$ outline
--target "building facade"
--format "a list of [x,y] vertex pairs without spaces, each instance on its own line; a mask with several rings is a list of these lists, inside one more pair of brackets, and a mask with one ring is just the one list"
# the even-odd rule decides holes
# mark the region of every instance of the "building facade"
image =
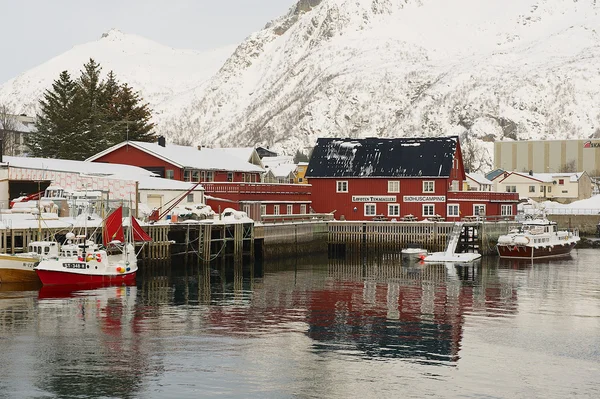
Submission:
[[551,200],[563,203],[567,203],[592,197],[592,180],[586,172],[572,173],[534,173],[506,172],[493,180],[497,191],[517,193],[520,198],[530,198],[537,201]]
[[498,141],[494,143],[494,167],[509,171],[544,173],[551,173],[585,171],[591,176],[600,176],[600,139],[575,139],[573,140],[550,140],[528,141]]
[[441,218],[445,220],[459,220],[466,216],[484,216],[493,215],[510,217],[516,214],[517,195],[508,193],[475,193],[462,190],[466,179],[458,137],[408,138],[386,139],[375,138],[359,139],[319,139],[308,166],[306,175],[312,187],[312,204],[315,211],[321,213],[333,213],[337,220],[388,220]]

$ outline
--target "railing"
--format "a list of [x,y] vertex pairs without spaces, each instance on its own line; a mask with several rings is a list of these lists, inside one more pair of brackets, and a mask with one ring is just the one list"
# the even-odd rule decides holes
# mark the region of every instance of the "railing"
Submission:
[[274,194],[310,194],[312,187],[310,184],[303,184],[257,183],[235,182],[203,182],[202,184],[207,194],[229,193],[234,194],[261,194],[265,193]]
[[261,222],[265,224],[269,224],[278,223],[310,221],[310,222],[317,221],[330,221],[334,219],[333,214],[327,213],[323,214],[317,213],[312,213],[308,214],[299,214],[277,215],[261,215]]
[[489,201],[494,201],[519,202],[519,193],[497,192],[475,191],[458,191],[456,192],[447,192],[447,200],[464,200],[468,199],[472,200]]
[[[588,209],[566,208],[547,208],[542,211],[547,215],[600,215],[600,209],[596,208],[597,209]],[[523,213],[529,215],[541,214],[539,209],[524,209]]]

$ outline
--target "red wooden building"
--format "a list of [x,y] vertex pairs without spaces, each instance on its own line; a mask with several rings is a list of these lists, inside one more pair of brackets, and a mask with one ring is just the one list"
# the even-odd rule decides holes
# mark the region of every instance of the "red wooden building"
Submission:
[[91,157],[86,161],[124,164],[136,166],[152,171],[162,177],[176,180],[194,182],[259,182],[264,169],[243,159],[229,154],[219,149],[204,148],[167,144],[164,138],[160,137],[157,143],[126,141],[111,147]]
[[517,196],[511,193],[477,192],[462,191],[466,178],[458,136],[433,138],[405,138],[385,139],[381,138],[345,139],[320,138],[311,156],[306,175],[312,187],[312,206],[315,211],[321,213],[335,212],[335,218],[339,220],[391,220],[410,219],[443,218],[450,221],[459,220],[467,216],[496,216],[511,217],[516,214]]

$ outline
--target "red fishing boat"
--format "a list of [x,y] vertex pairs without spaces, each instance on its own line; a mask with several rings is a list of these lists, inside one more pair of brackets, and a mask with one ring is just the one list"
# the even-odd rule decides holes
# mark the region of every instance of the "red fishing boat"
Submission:
[[79,236],[72,234],[67,235],[67,242],[61,246],[59,255],[41,260],[35,269],[43,285],[88,285],[93,284],[97,285],[128,284],[135,282],[137,267],[137,258],[133,241],[150,241],[151,239],[141,228],[134,217],[130,217],[130,227],[125,238],[123,226],[122,207],[119,207],[109,215],[105,222],[103,233],[103,247],[87,238],[86,234]]
[[548,220],[545,217],[523,222],[521,226],[505,235],[500,236],[496,245],[498,254],[502,258],[525,259],[534,259],[560,256],[569,254],[580,239],[578,231],[558,230],[556,223]]

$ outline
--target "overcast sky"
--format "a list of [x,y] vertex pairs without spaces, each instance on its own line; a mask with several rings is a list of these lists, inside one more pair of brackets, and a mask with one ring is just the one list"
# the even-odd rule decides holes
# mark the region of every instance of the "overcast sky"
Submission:
[[68,50],[74,46],[99,39],[103,33],[114,27],[125,33],[133,33],[172,47],[203,50],[239,43],[251,33],[262,28],[267,22],[284,14],[298,0],[81,0],[0,0],[0,84]]

